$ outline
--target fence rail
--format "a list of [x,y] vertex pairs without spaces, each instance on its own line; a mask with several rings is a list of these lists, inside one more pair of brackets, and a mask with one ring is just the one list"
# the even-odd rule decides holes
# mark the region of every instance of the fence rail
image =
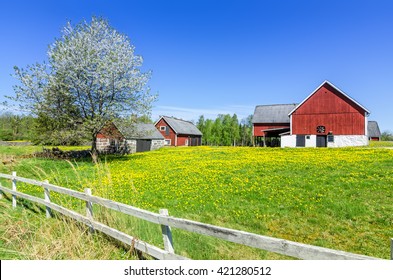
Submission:
[[[93,231],[97,230],[114,238],[128,245],[132,245],[136,249],[149,255],[157,259],[188,259],[180,255],[175,254],[174,249],[171,227],[180,229],[191,232],[214,237],[224,240],[276,253],[301,259],[314,260],[378,260],[378,258],[310,245],[300,243],[282,239],[259,235],[252,233],[236,230],[169,216],[167,209],[161,209],[159,213],[155,213],[117,202],[92,195],[90,189],[85,189],[84,193],[51,184],[47,181],[40,181],[16,176],[16,171],[12,175],[0,174],[0,178],[8,179],[12,181],[12,189],[6,188],[0,184],[0,192],[12,194],[12,205],[16,208],[16,196],[46,206],[46,215],[50,218],[52,209],[53,210],[87,225]],[[94,220],[92,207],[93,203],[132,216],[157,224],[161,225],[164,244],[164,250],[155,246],[139,240],[125,233]],[[54,203],[50,202],[50,191],[68,195],[86,202],[86,216],[80,214],[68,209]],[[22,182],[33,185],[40,186],[44,189],[45,199],[43,199],[17,191],[16,182]],[[393,238],[391,242],[392,250],[392,259],[393,257]]]

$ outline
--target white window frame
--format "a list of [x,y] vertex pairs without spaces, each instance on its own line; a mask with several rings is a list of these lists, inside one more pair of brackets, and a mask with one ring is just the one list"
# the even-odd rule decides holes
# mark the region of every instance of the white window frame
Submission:
[[160,126],[160,131],[166,131],[166,126]]
[[171,144],[171,139],[166,139],[164,140],[165,144],[165,145],[170,146]]

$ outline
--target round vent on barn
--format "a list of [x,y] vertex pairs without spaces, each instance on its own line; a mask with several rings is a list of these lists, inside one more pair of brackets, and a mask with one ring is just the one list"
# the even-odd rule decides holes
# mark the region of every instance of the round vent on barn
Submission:
[[325,133],[325,126],[317,126],[316,130],[318,134],[319,133]]

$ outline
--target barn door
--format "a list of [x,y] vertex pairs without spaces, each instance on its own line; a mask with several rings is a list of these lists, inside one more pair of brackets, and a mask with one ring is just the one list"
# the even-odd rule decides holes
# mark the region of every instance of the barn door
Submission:
[[327,139],[326,135],[317,135],[316,142],[316,146],[319,147],[327,147]]
[[296,135],[296,147],[305,147],[305,135]]
[[151,147],[151,140],[137,140],[137,143],[136,152],[139,152],[150,151]]

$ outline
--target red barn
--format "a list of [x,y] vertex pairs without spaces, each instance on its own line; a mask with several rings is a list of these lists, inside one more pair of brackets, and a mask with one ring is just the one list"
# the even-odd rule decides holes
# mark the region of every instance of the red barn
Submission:
[[253,131],[254,141],[257,146],[280,146],[280,141],[279,141],[281,133],[290,132],[290,119],[288,115],[298,104],[280,104],[278,105],[262,105],[256,106],[253,117],[252,121],[253,125]]
[[289,121],[273,128],[269,128],[269,123],[262,124],[258,122],[258,114],[254,113],[255,122],[253,121],[255,137],[262,136],[265,138],[269,136],[273,137],[277,137],[281,147],[331,147],[354,146],[362,146],[368,144],[368,116],[370,112],[364,107],[330,82],[325,81],[299,104],[281,105],[277,105],[281,112],[275,112],[271,114],[277,119],[286,117]]
[[198,128],[192,123],[187,121],[171,117],[162,116],[155,124],[155,127],[160,131],[162,135],[165,139],[165,145],[170,146],[197,146],[201,145],[202,134]]

